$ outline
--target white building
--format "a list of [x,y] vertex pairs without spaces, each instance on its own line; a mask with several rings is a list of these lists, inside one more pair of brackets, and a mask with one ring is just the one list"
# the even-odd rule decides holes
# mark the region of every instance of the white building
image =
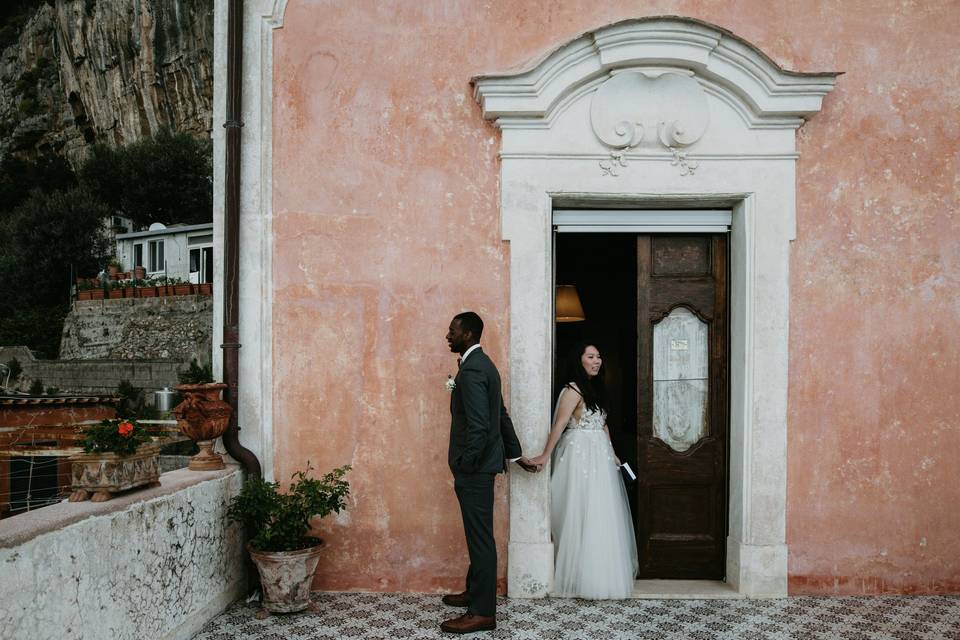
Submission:
[[148,230],[118,234],[116,238],[116,255],[125,271],[133,272],[135,266],[145,266],[148,278],[165,276],[195,283],[213,282],[213,223],[191,225],[175,224],[168,227],[160,223],[153,223]]

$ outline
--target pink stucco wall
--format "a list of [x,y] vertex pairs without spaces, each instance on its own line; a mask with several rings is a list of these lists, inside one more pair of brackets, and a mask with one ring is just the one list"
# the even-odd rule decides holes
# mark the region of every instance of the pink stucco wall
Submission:
[[[806,71],[845,70],[824,108],[799,134],[798,238],[793,248],[790,355],[788,536],[792,593],[960,590],[960,486],[955,479],[960,460],[960,282],[960,224],[957,220],[958,80],[954,44],[960,16],[952,2],[623,1],[290,1],[274,46],[274,356],[277,477],[284,478],[309,460],[322,469],[349,462],[355,497],[347,513],[322,525],[330,547],[316,579],[317,588],[402,591],[457,588],[467,565],[460,518],[445,461],[449,416],[443,382],[456,366],[442,338],[451,315],[471,307],[487,320],[486,349],[507,373],[509,247],[499,240],[498,131],[482,120],[467,80],[475,74],[517,67],[588,30],[623,19],[651,15],[685,15],[717,24],[752,42],[785,68]],[[505,558],[507,486],[498,481],[497,534]]]

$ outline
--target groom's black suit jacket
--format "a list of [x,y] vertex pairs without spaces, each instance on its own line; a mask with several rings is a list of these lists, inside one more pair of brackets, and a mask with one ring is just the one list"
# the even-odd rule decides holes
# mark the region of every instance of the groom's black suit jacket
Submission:
[[493,361],[478,347],[464,361],[455,380],[456,385],[451,398],[451,411],[452,419],[448,457],[449,466],[455,474],[490,473],[499,473],[505,470],[506,459],[520,457],[522,451],[511,420],[503,403],[500,377]]

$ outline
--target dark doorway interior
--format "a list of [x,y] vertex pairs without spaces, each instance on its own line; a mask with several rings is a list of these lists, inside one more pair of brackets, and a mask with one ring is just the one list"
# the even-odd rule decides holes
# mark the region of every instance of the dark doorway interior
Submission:
[[724,579],[728,458],[728,355],[727,240],[725,234],[557,234],[555,241],[556,285],[575,285],[586,320],[556,324],[554,398],[569,378],[566,372],[571,347],[584,340],[596,346],[602,355],[609,400],[608,425],[616,454],[637,472],[637,482],[627,487],[637,537],[641,579]]
[[[556,241],[556,283],[576,286],[586,317],[582,322],[558,323],[556,327],[556,357],[554,400],[566,382],[564,366],[568,353],[581,339],[594,342],[602,355],[606,384],[611,400],[608,422],[615,451],[619,458],[637,469],[637,412],[636,408],[637,366],[636,302],[637,262],[636,236],[632,234],[560,233]],[[631,506],[636,504],[635,487],[628,487]]]

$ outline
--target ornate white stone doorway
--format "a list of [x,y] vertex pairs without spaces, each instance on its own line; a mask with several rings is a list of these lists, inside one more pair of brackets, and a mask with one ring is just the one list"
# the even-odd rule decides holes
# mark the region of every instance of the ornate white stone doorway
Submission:
[[[729,208],[733,211],[731,229],[730,498],[726,582],[742,596],[785,596],[787,588],[787,548],[785,542],[786,472],[786,408],[788,369],[789,243],[795,235],[795,132],[833,86],[837,73],[802,74],[783,71],[756,49],[726,31],[698,21],[670,17],[633,20],[598,29],[560,47],[527,71],[506,75],[483,75],[472,80],[485,117],[502,129],[501,204],[503,238],[511,243],[511,307],[510,352],[511,410],[526,448],[539,452],[548,433],[551,403],[552,267],[551,240],[554,210],[565,207],[662,209]],[[508,577],[510,596],[540,598],[549,592],[553,572],[548,475],[511,474],[511,512]]]

